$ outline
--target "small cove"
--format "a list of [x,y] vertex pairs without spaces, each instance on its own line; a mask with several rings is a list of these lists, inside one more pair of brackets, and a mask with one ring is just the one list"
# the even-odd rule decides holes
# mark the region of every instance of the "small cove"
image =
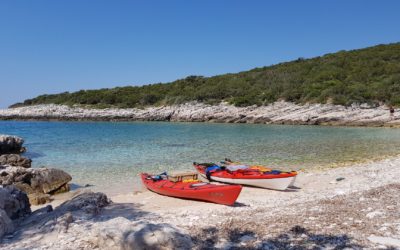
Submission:
[[32,158],[34,167],[44,166],[60,168],[72,174],[74,186],[80,187],[90,183],[92,189],[112,194],[128,192],[141,187],[137,175],[144,171],[157,173],[174,169],[191,169],[192,161],[219,161],[226,157],[248,163],[261,164],[287,169],[308,169],[323,166],[330,166],[396,155],[400,153],[400,130],[388,128],[333,127],[313,126],[294,126],[272,125],[238,124],[185,123],[151,122],[62,122],[0,121],[0,133],[16,135],[23,137],[28,151],[26,155]]

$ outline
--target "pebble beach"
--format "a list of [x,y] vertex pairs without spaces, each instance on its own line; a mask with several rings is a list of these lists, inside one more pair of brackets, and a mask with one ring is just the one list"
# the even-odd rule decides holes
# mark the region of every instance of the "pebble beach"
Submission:
[[[125,231],[140,224],[166,225],[179,229],[181,243],[182,250],[190,244],[194,249],[300,249],[313,249],[317,248],[332,249],[399,249],[400,231],[400,184],[397,177],[400,172],[400,157],[393,157],[388,159],[325,170],[314,170],[300,173],[295,184],[297,188],[289,191],[277,191],[245,187],[234,206],[226,206],[209,203],[172,198],[158,195],[149,191],[130,193],[109,197],[114,202],[103,208],[90,220],[71,213],[75,219],[69,222],[67,230],[51,230],[50,227],[61,228],[62,220],[52,223],[48,222],[32,230],[23,230],[30,225],[21,226],[21,236],[16,239],[7,236],[2,242],[1,249],[22,249],[28,247],[32,249],[120,249],[125,240],[123,236]],[[60,195],[51,203],[54,207],[88,190],[80,190]],[[31,208],[37,211],[45,209],[44,205]]]

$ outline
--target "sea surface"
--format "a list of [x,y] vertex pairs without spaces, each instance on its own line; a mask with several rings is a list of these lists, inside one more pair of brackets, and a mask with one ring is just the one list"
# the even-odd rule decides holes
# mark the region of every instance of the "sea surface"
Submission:
[[246,163],[262,164],[278,168],[297,170],[367,160],[400,154],[400,129],[382,128],[331,127],[240,124],[180,123],[156,122],[27,122],[16,121],[0,121],[0,134],[17,135],[24,138],[28,151],[24,154],[33,159],[33,167],[43,166],[61,168],[73,176],[73,189],[89,185],[91,189],[111,194],[125,193],[143,188],[137,175],[142,172],[158,173],[173,170],[192,170],[192,162],[218,162],[226,157]]

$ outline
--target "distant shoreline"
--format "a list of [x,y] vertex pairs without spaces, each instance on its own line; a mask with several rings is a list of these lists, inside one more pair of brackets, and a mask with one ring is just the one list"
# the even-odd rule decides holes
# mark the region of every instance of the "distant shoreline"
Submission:
[[179,122],[235,123],[264,124],[307,125],[355,126],[384,127],[400,127],[400,109],[395,110],[394,116],[391,117],[387,106],[372,107],[365,105],[354,105],[347,107],[339,105],[325,104],[306,104],[302,105],[281,101],[265,106],[261,106],[237,107],[224,103],[217,105],[209,105],[195,102],[172,106],[150,107],[143,109],[122,109],[114,108],[100,109],[84,108],[75,106],[71,107],[64,105],[56,105],[52,104],[29,106],[5,109],[0,109],[0,120],[71,121],[156,121]]

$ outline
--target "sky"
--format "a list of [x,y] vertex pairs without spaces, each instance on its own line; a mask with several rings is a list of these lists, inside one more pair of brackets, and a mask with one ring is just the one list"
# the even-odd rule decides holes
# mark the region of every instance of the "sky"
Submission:
[[373,1],[363,0],[320,0],[296,1],[278,0],[274,1],[254,0],[231,1],[217,0],[158,0],[127,1],[117,0],[34,0],[1,0],[0,5],[0,108],[40,95],[85,89],[109,88],[117,86],[138,85],[171,81],[191,75],[211,76],[224,73],[232,73],[292,60],[301,57],[309,58],[341,50],[347,50],[400,41],[400,1],[380,0]]

